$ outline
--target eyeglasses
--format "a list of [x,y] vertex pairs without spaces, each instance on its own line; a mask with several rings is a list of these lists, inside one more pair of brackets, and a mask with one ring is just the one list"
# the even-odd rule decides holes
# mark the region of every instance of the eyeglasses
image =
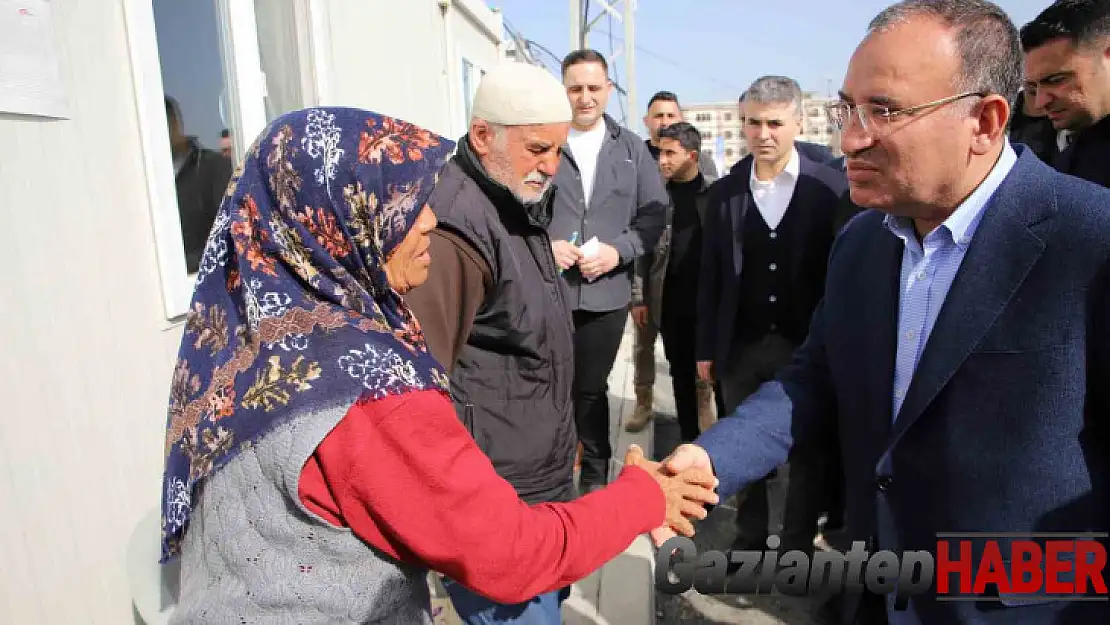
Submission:
[[923,110],[944,105],[971,96],[983,97],[987,94],[980,92],[966,92],[907,108],[895,109],[887,106],[872,104],[854,104],[841,101],[826,104],[825,109],[829,122],[839,130],[843,130],[851,122],[851,115],[854,111],[865,132],[875,135],[880,135],[889,132],[891,122],[899,117],[908,116]]

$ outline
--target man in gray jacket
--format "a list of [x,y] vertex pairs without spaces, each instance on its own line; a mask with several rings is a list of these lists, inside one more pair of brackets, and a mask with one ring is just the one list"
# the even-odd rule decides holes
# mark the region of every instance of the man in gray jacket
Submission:
[[584,493],[607,483],[609,458],[613,455],[609,442],[608,377],[617,354],[628,317],[634,261],[655,246],[663,228],[666,210],[670,201],[657,166],[641,138],[619,125],[605,113],[612,87],[605,58],[594,50],[576,50],[566,57],[562,66],[563,81],[574,113],[571,128],[555,180],[556,188],[552,220],[548,229],[554,255],[570,290],[575,332],[575,420],[582,449],[580,485]]

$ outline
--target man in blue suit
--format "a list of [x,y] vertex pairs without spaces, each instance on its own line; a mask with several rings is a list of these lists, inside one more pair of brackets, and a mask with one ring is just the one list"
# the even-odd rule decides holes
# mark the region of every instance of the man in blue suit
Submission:
[[[1108,532],[1110,522],[1110,191],[1050,169],[1023,146],[1011,147],[1004,136],[1022,70],[1018,32],[1003,11],[986,0],[907,0],[880,13],[851,59],[839,102],[828,107],[832,122],[841,126],[852,200],[866,208],[840,234],[831,253],[825,297],[792,364],[691,445],[681,446],[666,462],[672,472],[690,466],[711,467],[719,479],[722,499],[764,476],[785,459],[792,446],[831,436],[842,449],[848,539],[866,543],[868,551],[936,550],[938,532]],[[845,595],[841,622],[928,625],[1110,623],[1110,602],[1035,601],[998,593],[996,585],[970,601],[938,601],[934,587],[896,610],[891,596]],[[977,540],[972,561],[978,563],[983,544]],[[659,529],[653,535],[658,545],[668,536]]]

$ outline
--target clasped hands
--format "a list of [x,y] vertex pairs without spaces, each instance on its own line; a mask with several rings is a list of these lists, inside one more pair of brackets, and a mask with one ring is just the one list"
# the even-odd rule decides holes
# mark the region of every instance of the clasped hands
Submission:
[[684,443],[661,463],[647,460],[638,446],[632,444],[625,456],[624,465],[639,466],[650,473],[657,481],[664,494],[666,501],[665,523],[651,532],[652,539],[657,547],[663,544],[666,540],[679,534],[689,537],[694,535],[693,519],[703,520],[707,515],[705,504],[714,505],[720,501],[715,489],[719,482],[714,476],[708,454],[702,448]]
[[555,260],[560,269],[564,271],[573,266],[578,265],[580,272],[587,280],[592,281],[616,268],[620,262],[619,252],[611,245],[604,243],[599,243],[597,253],[588,257],[584,255],[579,247],[565,240],[552,241],[552,249]]

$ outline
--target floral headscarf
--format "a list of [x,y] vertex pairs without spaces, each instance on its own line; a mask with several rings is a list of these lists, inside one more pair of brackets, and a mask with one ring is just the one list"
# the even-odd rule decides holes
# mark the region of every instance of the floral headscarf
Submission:
[[447,376],[430,355],[417,322],[385,277],[384,260],[409,232],[432,190],[439,169],[453,150],[454,143],[408,123],[368,112],[338,107],[293,112],[275,120],[251,149],[230,183],[202,257],[169,398],[162,510],[162,562],[177,556],[199,484],[273,427],[307,412],[419,389],[447,389]]

